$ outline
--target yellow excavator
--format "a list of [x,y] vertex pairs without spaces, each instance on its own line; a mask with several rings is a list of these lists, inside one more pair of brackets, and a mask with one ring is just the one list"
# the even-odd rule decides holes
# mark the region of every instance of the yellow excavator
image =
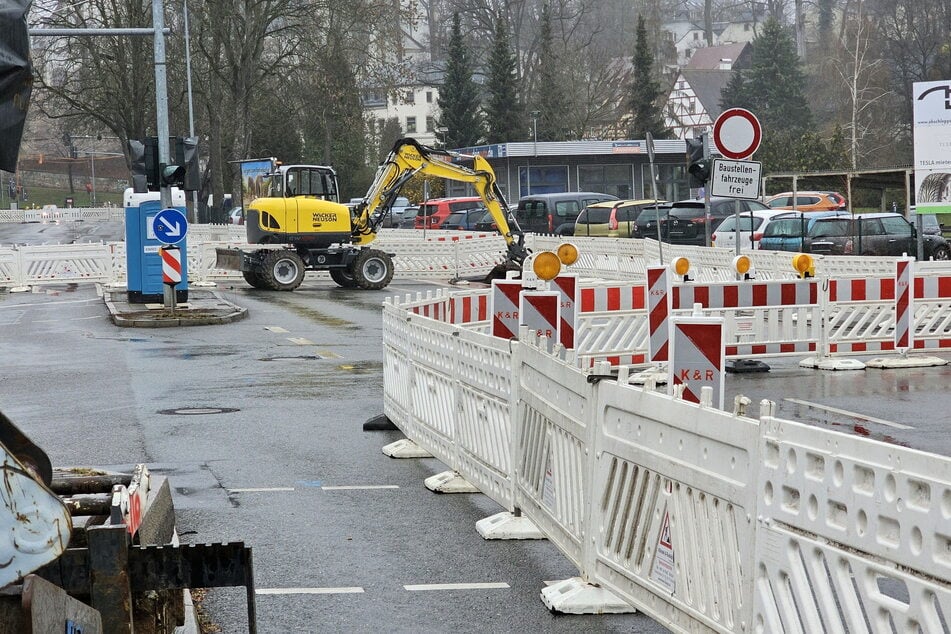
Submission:
[[[272,290],[292,290],[300,286],[306,270],[326,270],[338,285],[345,288],[382,289],[390,283],[394,272],[392,255],[370,246],[404,184],[417,173],[471,184],[492,216],[507,245],[507,256],[488,277],[503,277],[506,270],[518,269],[528,254],[521,229],[510,222],[505,201],[490,165],[481,155],[472,156],[427,147],[410,138],[398,140],[380,167],[366,195],[352,211],[339,202],[336,172],[330,167],[306,165],[283,165],[275,161],[257,185],[261,193],[245,210],[248,243],[265,245],[252,251],[235,248],[217,248],[217,266],[221,269],[242,271],[246,282],[257,288]],[[461,162],[473,161],[471,168]]]

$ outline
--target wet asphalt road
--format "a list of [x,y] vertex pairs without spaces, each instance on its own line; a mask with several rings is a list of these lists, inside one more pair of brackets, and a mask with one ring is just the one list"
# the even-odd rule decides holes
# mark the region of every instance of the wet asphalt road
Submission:
[[[0,328],[4,363],[0,373],[0,408],[49,453],[55,466],[127,467],[139,461],[171,479],[179,529],[185,542],[245,541],[254,548],[259,632],[480,632],[519,629],[530,632],[664,632],[663,628],[642,615],[593,617],[553,616],[537,597],[544,581],[568,578],[577,572],[548,542],[486,542],[474,531],[475,522],[501,509],[481,494],[436,495],[423,488],[423,479],[446,469],[435,459],[396,461],[382,455],[380,447],[402,436],[397,432],[362,432],[362,423],[382,411],[382,363],[380,305],[385,297],[435,288],[430,284],[397,282],[382,292],[346,292],[328,282],[309,282],[293,294],[256,291],[242,283],[220,287],[228,299],[249,309],[249,318],[229,325],[162,329],[120,329],[111,324],[94,285],[60,285],[25,294],[0,293]],[[778,402],[779,415],[951,455],[946,429],[951,415],[946,389],[951,367],[835,373],[798,368],[798,358],[768,360],[772,370],[764,375],[729,375],[726,384],[726,403],[739,392],[753,399],[752,414],[763,397]],[[212,590],[205,602],[207,612],[224,633],[246,629],[243,589]],[[407,584],[491,583],[499,588],[410,591]],[[844,410],[855,415],[828,412],[801,402]],[[9,244],[4,227],[0,224],[0,244]],[[312,589],[291,595],[289,589]]]

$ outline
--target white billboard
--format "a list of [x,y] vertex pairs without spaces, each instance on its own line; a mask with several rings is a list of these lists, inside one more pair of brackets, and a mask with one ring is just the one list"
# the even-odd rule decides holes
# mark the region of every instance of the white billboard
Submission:
[[951,80],[945,81],[919,82],[913,84],[914,106],[914,156],[917,213],[951,213]]

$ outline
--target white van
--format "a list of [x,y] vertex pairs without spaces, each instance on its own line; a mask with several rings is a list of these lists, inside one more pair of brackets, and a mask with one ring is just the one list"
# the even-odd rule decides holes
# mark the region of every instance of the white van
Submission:
[[[143,193],[135,193],[131,187],[124,190],[123,203],[123,208],[134,207],[138,207],[142,202],[156,200],[160,200],[160,192],[156,191],[152,191]],[[184,191],[176,187],[171,187],[172,207],[180,208],[186,206],[186,199]]]

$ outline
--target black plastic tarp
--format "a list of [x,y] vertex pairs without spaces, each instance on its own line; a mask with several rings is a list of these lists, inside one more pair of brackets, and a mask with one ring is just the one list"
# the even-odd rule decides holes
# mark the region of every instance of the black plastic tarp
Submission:
[[27,22],[27,16],[32,0],[0,0],[0,169],[11,172],[16,171],[17,159],[32,89],[32,69]]

